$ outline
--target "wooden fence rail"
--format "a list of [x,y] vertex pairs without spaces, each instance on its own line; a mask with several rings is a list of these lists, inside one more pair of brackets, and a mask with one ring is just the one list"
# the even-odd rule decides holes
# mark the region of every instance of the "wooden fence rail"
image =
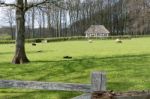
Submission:
[[[103,72],[93,72],[91,75],[91,84],[82,84],[68,83],[64,83],[48,82],[31,81],[25,81],[9,80],[0,80],[0,88],[17,88],[34,89],[45,90],[66,91],[77,91],[84,92],[87,94],[83,94],[83,95],[72,98],[72,99],[102,99],[100,98],[94,98],[93,95],[94,94],[96,93],[94,92],[106,92],[106,74]],[[150,99],[150,94],[149,92],[144,94],[133,96],[114,96],[113,99],[146,99]],[[103,98],[106,99],[111,99],[113,98]]]
[[53,90],[58,91],[56,90],[63,91],[77,91],[86,92],[90,92],[91,86],[90,84],[79,84],[63,83],[49,82],[45,82],[29,81],[24,81],[8,80],[0,80],[0,88],[21,88],[32,89],[47,90]]

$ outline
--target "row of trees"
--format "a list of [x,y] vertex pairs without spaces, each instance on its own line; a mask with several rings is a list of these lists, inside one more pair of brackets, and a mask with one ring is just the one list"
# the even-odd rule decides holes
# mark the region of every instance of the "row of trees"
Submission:
[[[90,25],[97,24],[101,24],[106,26],[110,31],[112,35],[138,35],[149,34],[150,32],[150,21],[149,0],[62,0],[62,1],[58,3],[59,7],[54,5],[45,4],[44,6],[39,7],[35,7],[32,9],[28,10],[28,11],[25,16],[26,20],[26,36],[27,38],[48,37],[52,37],[73,36],[84,36],[84,32]],[[13,38],[14,30],[13,31],[14,19],[15,15],[14,14],[14,10],[5,10],[5,16],[7,17],[3,18],[8,22],[10,26],[10,30]]]

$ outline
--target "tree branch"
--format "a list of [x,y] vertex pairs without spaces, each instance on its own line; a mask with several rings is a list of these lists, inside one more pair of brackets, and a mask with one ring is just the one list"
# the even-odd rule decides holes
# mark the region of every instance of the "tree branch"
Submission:
[[15,4],[11,4],[3,2],[4,1],[0,1],[0,7],[14,7],[21,8]]
[[[46,4],[51,4],[59,8],[66,9],[68,8],[63,7],[58,4],[58,2],[62,1],[60,0],[44,0],[42,1],[37,3],[27,4],[27,2],[25,2],[24,11],[26,11],[34,7],[36,7]],[[10,7],[8,6],[12,7],[16,7],[20,9],[22,8],[20,7],[15,4],[11,4],[3,2],[5,1],[0,0],[0,7]]]
[[[62,6],[55,2],[52,2],[50,3],[59,8],[61,8],[67,10],[69,10],[67,8]],[[62,0],[58,0],[60,1]],[[61,2],[61,4],[62,4],[62,3]]]
[[146,1],[144,2],[147,8],[150,8],[150,1]]
[[26,11],[30,9],[31,8],[36,7],[40,5],[48,3],[48,0],[44,0],[44,1],[37,3],[33,4],[29,4],[25,9]]
[[44,4],[52,4],[57,7],[64,9],[66,9],[66,8],[59,5],[58,2],[62,0],[52,1],[54,0],[45,0],[43,1],[42,1],[38,3],[29,4],[26,8],[26,11],[30,9],[31,8],[40,6]]

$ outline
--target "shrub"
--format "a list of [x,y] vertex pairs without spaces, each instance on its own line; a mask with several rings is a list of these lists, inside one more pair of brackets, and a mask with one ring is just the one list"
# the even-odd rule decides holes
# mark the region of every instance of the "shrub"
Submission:
[[0,44],[10,44],[15,43],[15,40],[0,40]]
[[35,43],[41,43],[42,41],[42,39],[35,39]]

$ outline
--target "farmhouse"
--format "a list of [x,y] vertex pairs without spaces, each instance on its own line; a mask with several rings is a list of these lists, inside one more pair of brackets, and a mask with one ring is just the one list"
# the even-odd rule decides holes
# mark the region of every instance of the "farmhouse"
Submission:
[[104,27],[106,26],[100,25],[91,25],[90,28],[89,28],[85,31],[86,37],[108,37],[110,32]]

